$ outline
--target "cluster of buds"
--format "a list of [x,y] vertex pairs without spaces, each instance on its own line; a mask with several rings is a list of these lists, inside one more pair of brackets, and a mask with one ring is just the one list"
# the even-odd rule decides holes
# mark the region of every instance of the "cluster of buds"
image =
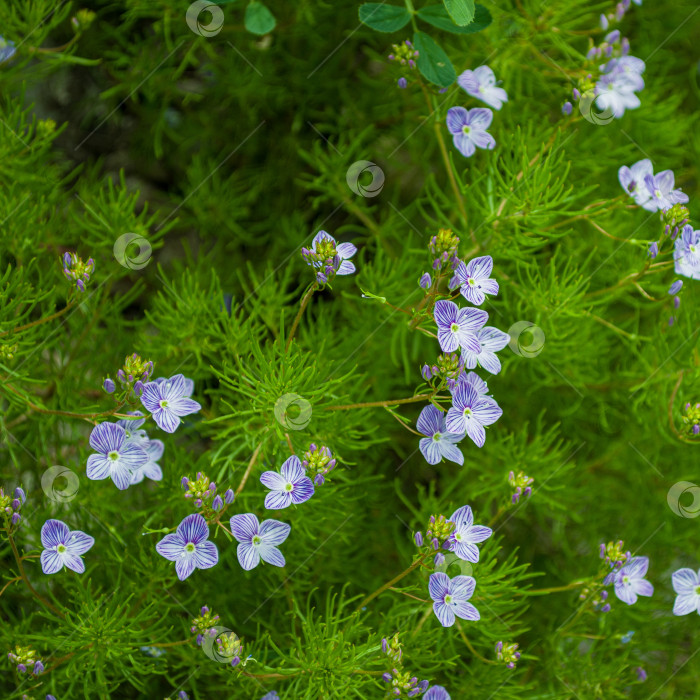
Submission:
[[630,552],[624,550],[624,542],[621,539],[617,542],[610,542],[606,545],[601,542],[599,552],[601,560],[604,560],[605,568],[616,570],[620,569],[632,556]]
[[[406,39],[402,44],[392,44],[393,53],[388,55],[388,60],[397,63],[403,67],[412,70],[416,68],[416,60],[420,53],[414,48],[412,42]],[[405,89],[409,83],[403,75],[397,81],[398,88]]]
[[81,258],[75,253],[65,252],[62,259],[63,265],[63,272],[66,278],[75,283],[76,287],[79,292],[84,292],[87,284],[94,269],[94,261],[91,257],[87,262],[83,262]]
[[306,470],[308,475],[314,482],[315,486],[320,486],[324,484],[325,478],[328,474],[336,465],[337,461],[333,456],[331,450],[326,446],[317,447],[315,443],[311,443],[308,450],[304,454],[301,464]]
[[599,585],[593,585],[593,586],[583,588],[578,599],[589,602],[595,611],[606,613],[610,611],[611,607],[610,603],[608,601],[609,593]]
[[507,668],[514,669],[521,655],[519,651],[517,651],[519,645],[516,643],[506,643],[499,641],[495,646],[496,657],[498,661],[505,664]]
[[17,646],[14,653],[12,652],[8,653],[8,658],[10,662],[16,665],[15,670],[21,674],[28,673],[36,677],[44,671],[44,666],[41,660],[36,658],[36,653],[29,647],[23,647]]
[[[123,367],[117,371],[117,379],[120,383],[124,398],[130,400],[134,400],[141,396],[144,386],[150,379],[154,371],[154,363],[149,360],[145,360],[136,353],[126,357]],[[108,393],[114,393],[116,389],[116,383],[110,378],[106,378],[103,383],[103,389]]]
[[16,343],[12,344],[0,344],[0,359],[12,360],[19,347],[20,346]]
[[316,241],[315,250],[312,249],[302,248],[302,256],[307,264],[319,270],[316,274],[317,283],[324,285],[333,279],[342,262],[337,252],[335,241],[329,237],[324,237]]
[[398,637],[398,631],[391,639],[383,638],[382,641],[382,652],[387,655],[394,665],[400,665],[403,653],[401,644]]
[[385,697],[394,699],[399,698],[412,698],[420,695],[426,692],[429,686],[429,680],[418,681],[417,677],[413,676],[407,671],[400,671],[395,668],[390,672],[386,672],[382,675],[382,679],[390,685]]
[[215,483],[210,481],[208,477],[201,472],[197,472],[197,479],[191,480],[187,477],[182,477],[181,484],[186,493],[184,494],[185,498],[191,498],[195,507],[203,510],[203,515],[208,518],[212,516],[213,512],[222,510],[224,504],[229,505],[234,501],[235,493],[231,488],[225,491],[223,498],[215,492],[217,488]]
[[242,643],[236,634],[232,632],[225,632],[215,639],[217,648],[216,652],[218,656],[230,661],[231,666],[236,667],[241,662],[242,648]]
[[439,549],[443,549],[447,551],[451,550],[450,536],[455,528],[455,524],[451,521],[447,520],[444,515],[435,516],[431,515],[424,539],[423,534],[419,531],[414,534],[414,539],[416,546],[420,549],[424,548],[429,551],[435,551],[434,565],[439,566],[443,564],[445,560],[445,556]]
[[660,211],[660,219],[664,227],[663,235],[670,236],[673,241],[683,227],[690,222],[690,214],[688,208],[678,203],[668,209]]
[[192,625],[190,629],[193,634],[197,634],[196,643],[201,646],[205,636],[214,637],[218,634],[214,624],[219,621],[219,616],[211,611],[206,605],[200,608],[200,615],[192,620]]
[[460,240],[450,229],[440,229],[437,235],[433,236],[430,241],[428,247],[432,260],[433,258],[432,266],[434,270],[441,270],[448,266],[451,271],[454,271],[460,263],[458,256],[458,248]]
[[696,436],[700,435],[700,403],[696,403],[693,407],[690,403],[686,403],[684,409],[684,414],[682,417],[682,421],[686,430],[689,435]]
[[456,381],[464,369],[464,358],[456,353],[445,353],[438,356],[434,365],[424,365],[421,369],[421,375],[426,382],[430,382],[434,379],[443,379],[447,380],[448,385],[452,390]]
[[509,484],[515,489],[512,495],[511,500],[513,504],[517,504],[521,496],[521,495],[528,499],[532,492],[531,486],[534,482],[534,478],[528,476],[522,471],[518,471],[517,477],[513,471],[510,471],[508,478]]
[[0,486],[0,507],[4,520],[4,528],[9,534],[17,527],[21,520],[20,510],[26,499],[25,492],[19,487],[16,488],[12,497],[5,493]]
[[85,32],[92,24],[96,16],[95,12],[85,9],[80,9],[71,19],[71,24],[75,33]]

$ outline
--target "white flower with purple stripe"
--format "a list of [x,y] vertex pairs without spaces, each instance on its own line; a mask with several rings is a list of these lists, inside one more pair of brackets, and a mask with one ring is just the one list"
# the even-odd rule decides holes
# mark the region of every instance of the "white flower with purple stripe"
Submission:
[[676,571],[672,574],[672,582],[673,588],[677,595],[674,604],[673,613],[678,616],[686,615],[696,611],[700,616],[700,571],[696,572],[689,568],[683,568]]
[[480,344],[480,352],[474,352],[467,350],[462,350],[462,356],[466,368],[473,369],[478,365],[482,367],[492,374],[498,374],[501,370],[501,364],[499,359],[495,353],[503,349],[510,341],[510,336],[506,333],[494,327],[485,327],[477,332],[477,337]]
[[494,71],[488,66],[484,65],[479,67],[474,70],[465,70],[457,79],[458,84],[470,95],[481,100],[496,110],[500,110],[503,104],[508,101],[507,93],[503,88],[497,87]]
[[479,309],[469,308],[459,308],[453,301],[441,300],[436,302],[434,309],[434,316],[438,329],[438,341],[443,352],[454,352],[458,347],[475,352],[479,352],[481,346],[475,333],[482,328],[488,319],[488,312]]
[[683,228],[680,236],[676,239],[674,252],[675,270],[676,273],[692,279],[700,279],[700,230],[693,230],[692,225],[686,224]]
[[459,383],[453,394],[453,405],[448,411],[446,421],[447,428],[450,432],[457,433],[466,432],[478,447],[482,447],[485,442],[485,426],[495,423],[502,414],[502,410],[492,398],[479,394],[470,383]]
[[498,295],[499,287],[498,281],[490,278],[493,267],[493,261],[491,256],[481,256],[471,260],[466,264],[461,261],[455,272],[455,276],[450,284],[451,289],[460,284],[460,292],[469,302],[478,306],[484,303],[487,295]]
[[431,686],[425,695],[423,695],[423,700],[451,700],[450,696],[443,686]]
[[[184,377],[185,388],[183,396],[190,399],[194,391],[194,380]],[[168,381],[168,379],[164,377],[160,377],[156,379],[155,378],[155,382],[161,384]]]
[[286,540],[291,529],[291,525],[272,519],[268,519],[260,523],[255,515],[249,513],[236,515],[231,518],[230,524],[232,533],[239,543],[237,550],[237,556],[240,564],[244,570],[250,570],[256,567],[261,561],[279,567],[285,566],[285,559],[278,547]]
[[478,611],[469,601],[474,592],[476,583],[474,577],[461,575],[451,579],[444,573],[438,572],[430,575],[429,584],[429,591],[433,604],[433,609],[440,623],[445,627],[451,627],[455,622],[456,617],[467,620],[476,621],[480,619],[480,615]]
[[472,156],[477,148],[492,149],[496,146],[495,138],[487,132],[493,117],[492,111],[484,108],[475,108],[470,110],[460,107],[453,107],[448,110],[446,119],[448,129],[453,136],[453,141],[456,148],[466,157]]
[[132,485],[141,482],[146,478],[157,481],[162,480],[163,476],[162,470],[160,466],[157,462],[162,456],[164,451],[164,444],[161,440],[155,439],[149,441],[143,446],[148,457],[148,461],[141,467],[134,472],[131,483]]
[[126,434],[127,442],[143,446],[148,443],[149,439],[146,431],[142,429],[146,419],[141,411],[131,411],[126,414],[136,417],[132,419],[121,419],[116,423],[124,429]]
[[92,430],[89,440],[90,446],[99,454],[93,454],[88,457],[86,475],[90,480],[100,480],[110,477],[119,490],[125,490],[130,484],[134,473],[148,462],[148,455],[142,446],[128,440],[125,429],[121,425],[106,422],[97,426]]
[[40,557],[43,574],[54,574],[61,570],[64,566],[78,573],[84,573],[85,567],[81,555],[85,554],[94,544],[94,538],[80,531],[71,531],[66,524],[59,520],[49,519],[44,524],[41,531],[41,541],[44,548]]
[[293,504],[298,505],[310,499],[314,494],[314,485],[310,478],[306,476],[306,471],[297,456],[293,455],[283,463],[279,473],[274,471],[265,471],[260,478],[261,483],[271,490],[265,498],[265,509],[283,509]]
[[165,558],[176,563],[176,572],[179,579],[184,580],[193,573],[196,568],[205,569],[215,566],[218,561],[218,549],[213,542],[208,541],[209,533],[208,525],[202,515],[196,513],[184,518],[177,528],[175,533],[167,535],[156,544],[156,551]]
[[178,374],[164,381],[155,381],[147,383],[140,398],[143,405],[151,414],[157,425],[163,430],[172,434],[179,426],[181,417],[197,412],[201,409],[200,404],[188,397],[189,384],[182,374]]
[[604,584],[614,583],[614,590],[617,598],[629,605],[636,603],[639,595],[648,597],[653,595],[654,590],[653,585],[648,581],[644,579],[648,569],[649,563],[648,557],[634,557],[627,563],[617,571],[610,574],[604,579]]
[[446,427],[446,415],[433,405],[429,405],[424,407],[417,421],[416,427],[422,434],[428,436],[419,440],[420,450],[428,463],[432,465],[439,463],[443,458],[461,465],[465,464],[462,451],[455,445],[464,438],[465,434],[454,434],[449,432]]
[[[312,242],[312,251],[317,253],[317,244],[325,240],[330,242],[335,248],[338,257],[338,261],[334,261],[335,275],[346,275],[354,273],[356,269],[354,264],[348,259],[353,257],[357,251],[356,245],[348,242],[336,243],[336,239],[325,231],[322,230],[317,233]],[[324,262],[314,262],[314,267],[320,268],[324,266]]]
[[492,535],[492,529],[487,527],[473,524],[473,513],[469,505],[460,508],[453,513],[449,520],[455,524],[455,528],[448,538],[449,549],[462,560],[477,563],[479,559],[479,549],[476,544],[484,541]]

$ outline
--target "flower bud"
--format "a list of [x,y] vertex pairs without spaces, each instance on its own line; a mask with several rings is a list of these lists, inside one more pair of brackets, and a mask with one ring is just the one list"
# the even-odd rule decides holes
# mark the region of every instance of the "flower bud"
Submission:
[[234,501],[235,495],[233,490],[232,489],[228,489],[224,494],[224,500],[226,504],[230,504]]
[[116,388],[116,386],[114,382],[111,378],[106,378],[108,379],[105,379],[103,384],[103,388],[106,393],[110,394],[114,392]]
[[421,532],[419,531],[414,534],[414,539],[416,546],[421,547],[423,544],[423,537]]
[[223,501],[220,495],[217,495],[214,499],[212,503],[212,509],[215,511],[219,511],[223,506]]

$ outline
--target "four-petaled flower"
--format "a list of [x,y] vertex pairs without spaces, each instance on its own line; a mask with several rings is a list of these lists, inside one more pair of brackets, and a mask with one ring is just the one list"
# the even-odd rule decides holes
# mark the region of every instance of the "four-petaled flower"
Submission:
[[496,86],[496,80],[493,70],[488,66],[484,65],[479,67],[474,70],[465,70],[458,78],[457,83],[470,95],[481,100],[496,110],[500,110],[503,103],[508,101],[507,92],[502,88]]
[[156,551],[165,558],[176,563],[176,572],[179,579],[184,581],[196,568],[203,569],[211,568],[218,563],[218,551],[216,545],[208,540],[210,530],[203,516],[197,513],[188,516],[179,524],[175,533],[168,534],[156,544]]
[[451,579],[444,573],[438,572],[430,575],[429,584],[429,593],[433,602],[433,609],[440,623],[446,628],[454,625],[456,617],[467,620],[475,621],[480,619],[480,615],[477,609],[468,601],[473,595],[476,583],[473,577],[460,575]]
[[438,341],[443,352],[454,352],[458,347],[478,353],[481,347],[475,333],[482,328],[488,319],[488,312],[479,309],[469,308],[459,308],[453,301],[441,300],[435,303],[434,316],[438,329]]
[[148,462],[149,458],[144,448],[140,445],[127,439],[126,431],[121,425],[106,422],[98,425],[92,430],[89,440],[90,446],[99,453],[88,456],[86,475],[90,480],[100,480],[111,477],[118,489],[125,490],[130,484],[134,473]]
[[675,268],[676,273],[692,279],[700,279],[700,230],[693,230],[692,225],[687,224],[683,227],[681,235],[676,239],[674,252]]
[[182,374],[178,374],[164,381],[158,381],[148,382],[143,388],[143,393],[140,398],[143,405],[150,412],[157,425],[163,430],[169,433],[173,433],[180,426],[180,417],[200,411],[201,407],[199,403],[187,397],[188,385]]
[[84,573],[85,567],[81,555],[85,554],[94,544],[94,538],[80,531],[71,531],[66,524],[58,520],[50,519],[45,522],[41,530],[41,541],[44,548],[40,557],[43,574],[54,574],[61,570],[64,566],[78,573]]
[[494,327],[485,327],[477,332],[477,338],[480,344],[480,352],[474,352],[465,348],[462,352],[462,356],[466,369],[474,369],[478,364],[492,374],[498,374],[501,369],[501,364],[499,359],[495,353],[503,349],[510,341],[510,336],[506,333]]
[[674,603],[673,614],[680,616],[689,614],[695,611],[700,615],[700,571],[696,572],[688,568],[682,568],[672,573],[672,582],[673,588],[677,595]]
[[479,559],[479,550],[475,543],[483,542],[492,535],[492,530],[487,527],[473,524],[473,514],[469,505],[460,508],[453,513],[449,520],[455,524],[455,528],[448,538],[449,549],[462,560],[477,563]]
[[493,424],[502,415],[502,411],[494,399],[479,394],[471,384],[465,382],[457,385],[453,394],[453,406],[447,411],[446,424],[448,430],[453,433],[461,433],[466,432],[478,447],[482,447],[485,441],[485,426]]
[[281,467],[280,473],[273,471],[266,471],[261,475],[260,480],[270,491],[265,498],[265,509],[283,509],[293,504],[298,505],[310,499],[314,494],[314,486],[310,478],[306,476],[306,471],[297,456],[293,455],[286,460]]
[[644,180],[647,189],[650,195],[650,199],[644,207],[650,211],[670,209],[674,204],[681,204],[689,202],[688,196],[679,189],[674,190],[674,173],[670,170],[665,170],[655,176],[651,174],[646,174]]
[[285,559],[277,546],[283,543],[287,538],[291,529],[291,525],[272,519],[265,520],[261,524],[255,515],[249,513],[236,515],[231,518],[230,524],[232,533],[239,543],[237,550],[238,560],[244,570],[251,570],[259,564],[261,559],[268,564],[280,567],[285,566]]
[[478,306],[484,303],[486,295],[498,295],[499,287],[498,281],[490,278],[493,267],[493,261],[491,256],[482,256],[472,259],[466,264],[461,261],[457,268],[451,287],[460,286],[460,292],[469,302]]
[[496,142],[492,135],[487,132],[493,117],[492,110],[483,108],[475,108],[470,110],[460,107],[453,107],[448,110],[446,119],[448,128],[453,137],[454,146],[467,158],[474,154],[476,147],[484,149],[494,149]]
[[636,603],[638,595],[650,597],[654,591],[653,585],[648,581],[644,579],[648,568],[649,562],[648,557],[634,557],[617,571],[610,574],[604,579],[604,584],[614,583],[614,587],[615,595],[622,601],[630,605]]
[[464,438],[465,434],[454,434],[449,432],[446,427],[446,415],[433,405],[424,407],[417,421],[416,427],[420,432],[429,437],[421,438],[419,443],[420,449],[427,462],[432,465],[439,463],[444,458],[463,466],[464,461],[463,454],[456,444]]

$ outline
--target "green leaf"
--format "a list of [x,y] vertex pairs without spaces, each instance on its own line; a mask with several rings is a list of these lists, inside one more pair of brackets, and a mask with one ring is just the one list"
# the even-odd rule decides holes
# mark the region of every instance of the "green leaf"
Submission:
[[359,18],[362,23],[377,31],[387,33],[394,32],[404,27],[410,21],[411,16],[406,8],[382,3],[365,3],[359,7]]
[[491,24],[492,18],[488,10],[482,5],[476,4],[474,20],[469,25],[462,27],[455,25],[450,16],[442,5],[429,5],[417,11],[417,16],[422,20],[442,30],[456,34],[466,34],[475,33],[484,29]]
[[418,68],[421,73],[428,81],[441,87],[447,87],[453,83],[457,78],[455,70],[451,63],[449,58],[440,46],[428,35],[422,32],[418,31],[414,35],[414,46],[419,52],[417,63]]
[[443,0],[444,6],[454,22],[460,26],[465,26],[469,24],[473,21],[475,13],[475,5],[474,0]]
[[244,22],[246,30],[257,35],[264,35],[269,33],[276,27],[276,22],[275,18],[265,5],[257,0],[253,0],[246,8]]

